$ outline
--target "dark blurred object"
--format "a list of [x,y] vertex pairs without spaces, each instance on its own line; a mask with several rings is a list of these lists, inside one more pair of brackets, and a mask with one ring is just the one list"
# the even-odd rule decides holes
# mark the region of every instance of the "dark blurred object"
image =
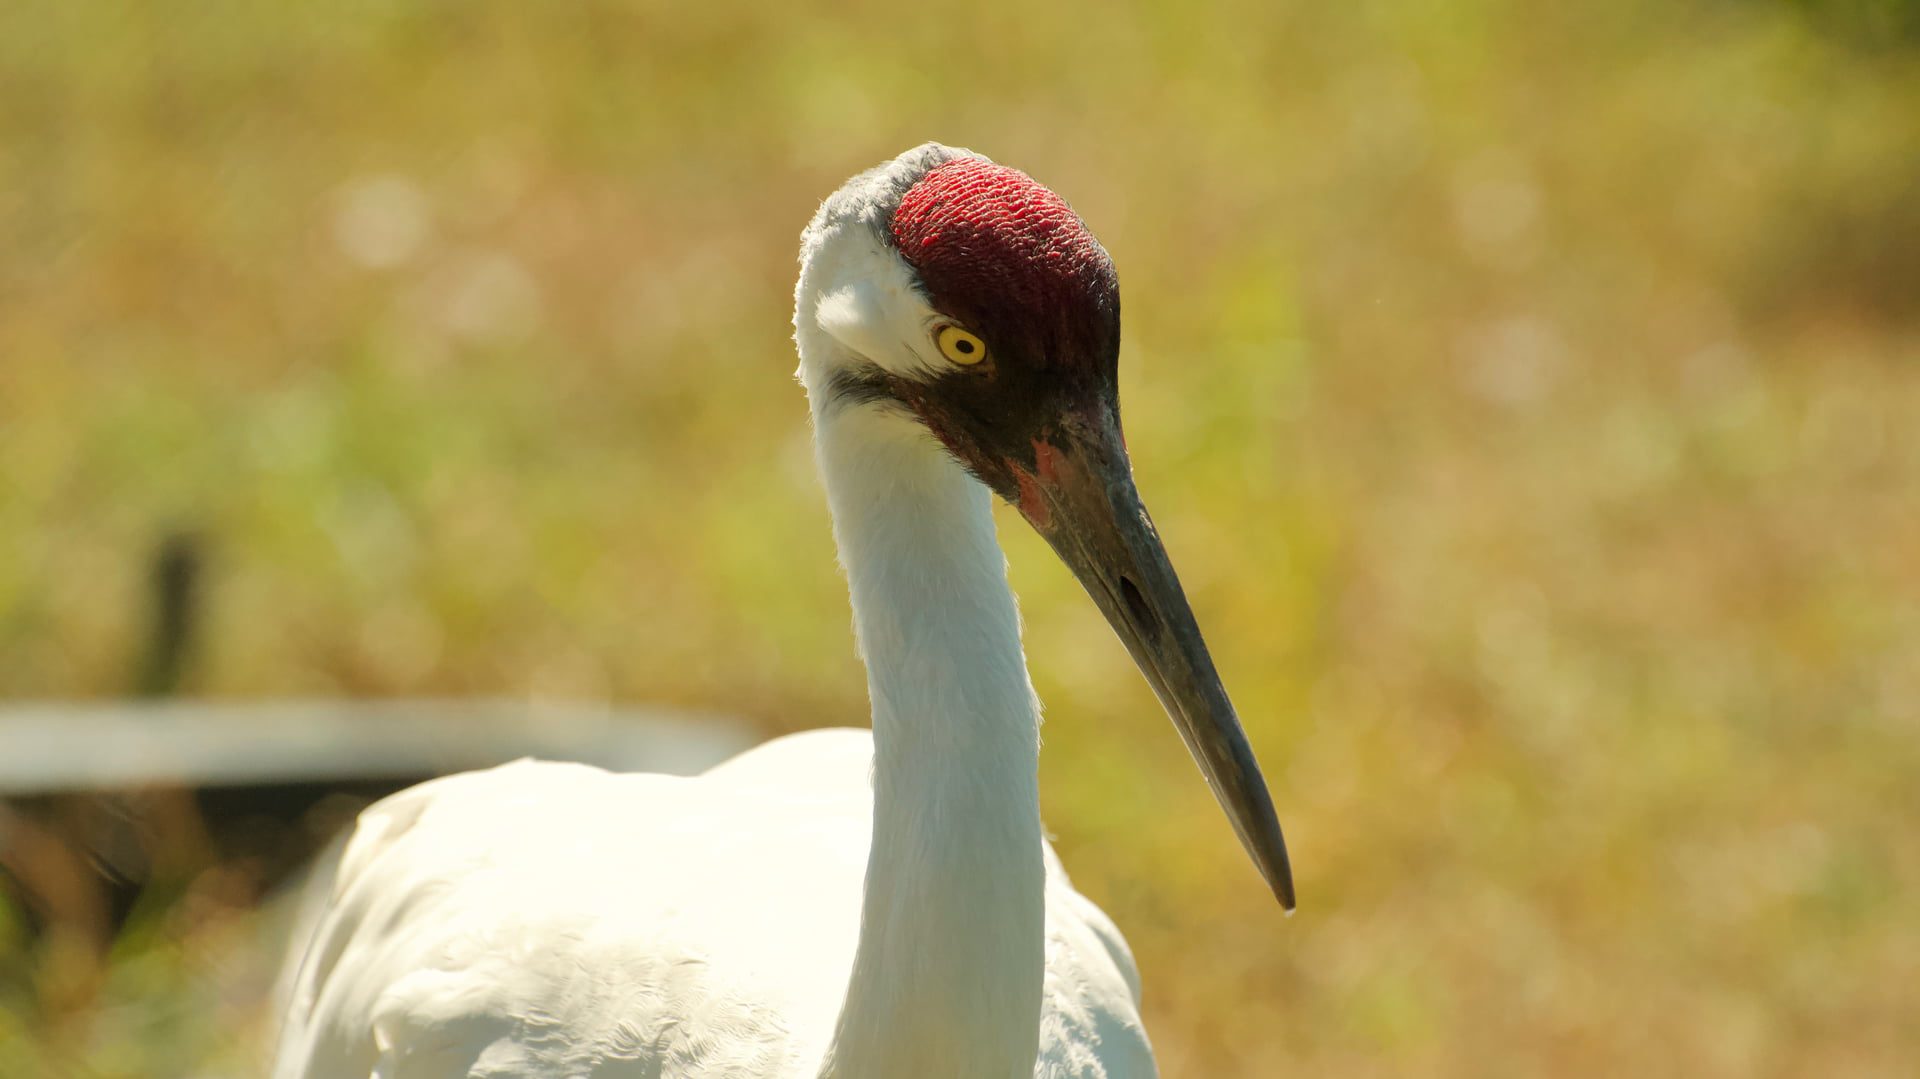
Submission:
[[[58,934],[77,939],[97,954],[105,949],[150,885],[161,884],[171,891],[187,883],[212,853],[205,812],[188,786],[151,783],[101,784],[63,782],[56,768],[45,783],[0,787],[0,883],[18,898],[31,936]],[[129,689],[136,698],[162,698],[178,691],[188,670],[200,615],[204,557],[198,534],[182,529],[165,533],[154,548],[147,575],[148,630],[133,662]],[[13,770],[37,774],[61,756],[92,757],[114,738],[71,728],[56,716],[39,740],[21,738],[16,724],[0,729],[0,743]]]
[[37,940],[58,936],[101,956],[137,909],[172,905],[215,873],[222,902],[250,904],[298,871],[370,801],[423,780],[530,756],[583,761],[612,769],[694,773],[732,755],[751,741],[739,725],[712,718],[500,701],[341,701],[230,703],[164,701],[190,676],[204,575],[204,545],[192,533],[176,532],[162,539],[152,559],[150,636],[135,669],[136,702],[93,704],[46,702],[0,706],[0,888],[25,915],[26,931]]
[[150,573],[151,603],[150,626],[144,658],[136,675],[133,691],[139,697],[165,697],[177,692],[190,661],[198,635],[203,559],[201,539],[192,532],[178,531],[163,538],[154,555]]

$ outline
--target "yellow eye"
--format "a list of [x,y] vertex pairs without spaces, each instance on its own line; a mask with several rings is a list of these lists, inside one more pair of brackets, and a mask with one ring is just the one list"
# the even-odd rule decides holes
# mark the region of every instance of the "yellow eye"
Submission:
[[943,355],[952,362],[963,365],[974,365],[985,359],[987,354],[985,343],[977,336],[957,326],[947,325],[939,329],[936,335],[936,342]]

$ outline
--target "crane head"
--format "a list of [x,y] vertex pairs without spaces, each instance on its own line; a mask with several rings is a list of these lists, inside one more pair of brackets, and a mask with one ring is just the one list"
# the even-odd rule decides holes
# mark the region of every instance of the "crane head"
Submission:
[[1121,427],[1117,385],[1120,314],[1117,275],[1110,256],[1063,199],[1025,174],[968,152],[929,143],[852,180],[824,204],[805,234],[795,318],[809,393],[826,395],[825,407],[880,409],[902,416],[932,436],[960,465],[1015,508],[1067,564],[1099,607],[1160,699],[1250,856],[1285,909],[1294,908],[1294,890],[1284,840],[1261,772],[1161,541],[1135,487]]

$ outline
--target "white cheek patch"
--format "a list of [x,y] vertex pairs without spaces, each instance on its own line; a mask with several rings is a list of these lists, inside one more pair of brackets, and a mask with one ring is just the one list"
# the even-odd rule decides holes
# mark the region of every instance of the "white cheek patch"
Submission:
[[817,324],[850,352],[888,367],[887,358],[902,347],[886,314],[888,306],[873,285],[864,282],[842,286],[822,297],[816,311]]
[[898,375],[923,379],[939,371],[928,330],[936,315],[922,300],[903,261],[892,251],[870,242],[849,244],[844,250],[833,252],[831,270],[813,308],[815,324],[849,352]]

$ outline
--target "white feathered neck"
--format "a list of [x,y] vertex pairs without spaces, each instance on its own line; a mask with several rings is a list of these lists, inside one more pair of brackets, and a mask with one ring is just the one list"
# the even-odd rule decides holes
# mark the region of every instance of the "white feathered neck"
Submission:
[[[795,334],[813,416],[816,452],[850,589],[859,649],[868,671],[875,748],[873,837],[865,885],[860,936],[848,992],[822,1074],[840,1079],[1031,1077],[1037,1052],[1044,969],[1044,860],[1037,791],[1038,711],[1021,647],[1018,617],[993,524],[990,492],[949,457],[921,425],[894,410],[834,399],[832,373],[857,359],[821,319],[841,333],[875,331],[875,322],[903,317],[889,302],[908,298],[884,283],[894,256],[857,234],[841,237],[823,252],[816,231],[800,281]],[[863,294],[851,300],[835,279],[852,280]]]
[[920,436],[923,445],[901,445],[887,418],[866,409],[844,408],[816,418],[816,441],[853,602],[857,637],[868,671],[875,744],[873,837],[852,977],[825,1073],[839,1078],[1031,1076],[1037,1052],[1044,964],[1044,864],[1037,789],[1038,713],[1020,645],[1018,619],[994,530],[988,492]]

